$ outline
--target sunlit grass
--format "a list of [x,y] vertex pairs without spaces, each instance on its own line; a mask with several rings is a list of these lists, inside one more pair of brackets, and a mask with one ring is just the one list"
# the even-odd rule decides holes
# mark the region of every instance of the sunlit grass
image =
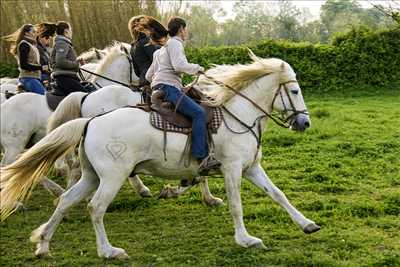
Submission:
[[[126,249],[132,259],[125,261],[107,261],[97,258],[94,233],[84,202],[73,209],[57,230],[51,245],[52,259],[36,259],[33,254],[35,248],[28,240],[31,231],[47,220],[54,209],[51,196],[39,186],[28,203],[26,213],[18,212],[0,225],[0,265],[9,266],[19,265],[102,266],[124,265],[129,266],[378,266],[400,266],[400,95],[388,94],[380,96],[336,97],[321,97],[313,96],[306,98],[312,120],[312,127],[304,133],[295,133],[269,124],[263,139],[263,165],[269,176],[299,210],[322,226],[321,232],[306,236],[299,230],[282,209],[246,180],[242,182],[242,196],[245,222],[249,233],[262,239],[269,250],[243,249],[235,244],[233,236],[233,225],[227,205],[212,210],[202,204],[198,187],[177,200],[142,199],[126,184],[108,209],[105,219],[105,224],[112,244]],[[227,201],[222,179],[210,179],[211,192]],[[164,183],[159,178],[143,177],[144,181],[156,195]]]

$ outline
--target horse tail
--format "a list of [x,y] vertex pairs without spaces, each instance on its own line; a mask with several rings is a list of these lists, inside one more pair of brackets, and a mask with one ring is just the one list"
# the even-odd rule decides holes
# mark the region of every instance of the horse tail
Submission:
[[42,139],[30,149],[25,152],[15,161],[11,164],[1,169],[1,175],[0,186],[1,190],[0,199],[0,214],[1,220],[4,220],[16,210],[16,203],[21,202],[28,198],[32,190],[42,177],[46,174],[57,159],[67,153],[72,152],[79,143],[81,139],[87,124],[90,119],[86,118],[81,118],[76,120],[68,122],[53,131]]
[[66,98],[61,101],[56,109],[49,118],[47,126],[47,133],[49,133],[56,128],[61,125],[68,121],[82,117],[81,116],[81,107],[82,99],[88,94],[83,92],[76,92],[69,94]]

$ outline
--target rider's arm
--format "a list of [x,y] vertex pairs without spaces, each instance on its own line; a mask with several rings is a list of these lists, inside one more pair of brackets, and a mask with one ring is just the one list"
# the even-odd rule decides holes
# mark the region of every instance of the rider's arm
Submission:
[[166,48],[168,51],[172,66],[176,72],[181,73],[193,74],[197,74],[200,71],[204,71],[204,68],[197,64],[195,64],[189,63],[184,52],[184,48],[182,43],[180,41],[176,40],[171,40]]
[[41,65],[32,64],[28,62],[29,53],[31,48],[30,48],[28,44],[24,43],[21,43],[19,46],[18,50],[19,52],[19,62],[21,69],[29,71],[43,70]]
[[57,42],[54,49],[56,49],[56,55],[55,60],[57,68],[69,70],[78,70],[79,68],[79,63],[76,61],[72,61],[67,58],[70,49],[72,49],[69,45],[63,42]]

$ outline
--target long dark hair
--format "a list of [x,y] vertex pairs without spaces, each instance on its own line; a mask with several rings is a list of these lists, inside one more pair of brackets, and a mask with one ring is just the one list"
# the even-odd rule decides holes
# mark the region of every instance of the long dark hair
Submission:
[[174,17],[169,20],[167,25],[168,29],[168,32],[171,37],[176,36],[181,28],[183,27],[184,29],[186,26],[186,21],[179,17]]
[[44,22],[37,25],[36,25],[39,37],[53,37],[57,30],[57,25],[53,23],[45,22]]
[[152,18],[148,19],[146,25],[143,27],[150,32],[150,36],[151,42],[159,45],[163,45],[166,41],[169,33],[167,29],[158,21],[154,18],[150,17]]
[[10,53],[13,55],[16,55],[17,53],[17,47],[20,42],[24,39],[26,33],[30,31],[34,26],[31,24],[23,24],[18,30],[13,33],[6,36],[2,37],[5,41],[7,41],[11,43],[10,49]]
[[48,36],[52,36],[56,33],[58,35],[64,35],[66,29],[70,29],[71,27],[69,23],[65,21],[59,21],[56,23],[51,23],[47,22],[41,23],[37,25],[38,29],[38,32],[41,37]]

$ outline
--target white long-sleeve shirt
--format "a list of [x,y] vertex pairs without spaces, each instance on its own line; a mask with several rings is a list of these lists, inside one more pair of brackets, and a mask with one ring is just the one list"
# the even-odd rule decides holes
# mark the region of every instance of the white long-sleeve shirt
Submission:
[[180,37],[174,36],[168,40],[166,44],[160,49],[155,52],[153,56],[153,61],[151,65],[146,74],[146,79],[150,82],[152,87],[156,85],[161,83],[171,85],[176,87],[180,89],[182,88],[182,73],[191,74],[195,74],[200,71],[204,71],[204,68],[197,64],[193,64],[189,63],[185,55],[183,41]]

